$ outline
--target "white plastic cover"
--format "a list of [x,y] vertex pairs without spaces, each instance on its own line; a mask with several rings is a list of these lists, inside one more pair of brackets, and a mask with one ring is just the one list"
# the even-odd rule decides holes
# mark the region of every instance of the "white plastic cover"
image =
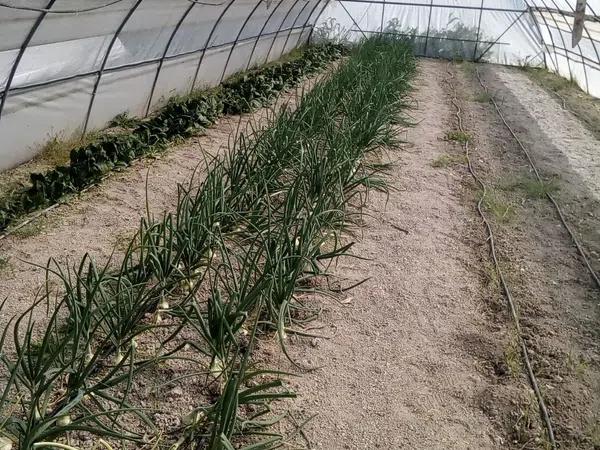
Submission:
[[325,0],[119,0],[3,0],[0,4],[0,137],[3,144],[0,148],[0,170],[12,167],[33,157],[52,136],[64,137],[103,127],[116,115],[124,112],[143,117],[174,94],[185,94],[196,88],[216,85],[225,77],[238,71],[279,58],[283,53],[305,43]]
[[399,33],[411,36],[418,54],[434,57],[459,58],[515,65],[540,65],[573,80],[592,95],[600,97],[600,0],[588,0],[581,41],[572,49],[571,44],[576,0],[179,0],[1,0],[0,5],[0,139],[0,170],[11,167],[31,158],[49,138],[104,127],[115,115],[125,112],[142,117],[176,94],[184,94],[196,88],[216,85],[228,75],[272,60],[306,42],[315,26],[315,38],[354,41],[374,33]]
[[320,38],[354,41],[375,33],[398,33],[410,36],[415,40],[417,53],[431,57],[454,58],[487,61],[500,64],[545,66],[550,70],[577,82],[581,88],[593,96],[600,97],[600,0],[588,0],[582,39],[575,48],[571,47],[574,16],[576,0],[409,0],[403,1],[387,0],[340,0],[329,3],[318,20],[315,35]]

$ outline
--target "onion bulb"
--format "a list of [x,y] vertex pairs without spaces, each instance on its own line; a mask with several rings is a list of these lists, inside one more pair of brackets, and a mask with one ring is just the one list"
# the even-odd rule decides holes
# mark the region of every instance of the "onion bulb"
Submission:
[[224,370],[225,366],[223,362],[219,357],[215,357],[210,367],[210,372],[215,376],[219,376]]
[[113,363],[115,366],[120,364],[123,360],[123,355],[120,349],[118,349],[113,359]]
[[64,427],[70,425],[72,421],[69,415],[68,414],[59,417],[56,423],[59,426]]
[[167,300],[163,297],[162,298],[159,304],[159,309],[164,310],[168,310],[169,308],[169,304]]
[[202,411],[196,410],[190,413],[183,418],[182,421],[184,425],[189,426],[197,424],[205,415]]
[[12,450],[13,442],[9,439],[6,437],[4,437],[0,436],[0,450]]

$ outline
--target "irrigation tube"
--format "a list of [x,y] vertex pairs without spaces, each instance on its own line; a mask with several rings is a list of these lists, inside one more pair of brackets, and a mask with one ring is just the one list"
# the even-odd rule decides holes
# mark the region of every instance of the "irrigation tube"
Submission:
[[[584,249],[568,224],[564,215],[558,203],[550,193],[546,191],[546,196],[553,205],[563,225],[569,234],[573,242],[576,247],[597,287],[600,288],[600,280],[597,274],[591,265]],[[504,124],[515,140],[525,155],[538,181],[542,184],[544,183],[535,164],[534,163],[529,152],[508,123],[500,108],[492,95],[490,95],[491,102],[494,106],[496,111]],[[476,75],[480,84],[486,93],[489,94],[489,90],[482,80],[478,69],[476,69]]]
[[[527,371],[529,380],[537,400],[541,416],[544,422],[550,444],[554,450],[557,448],[552,423],[546,405],[531,364],[526,344],[524,340],[514,299],[503,274],[496,251],[496,243],[492,228],[483,211],[483,203],[486,197],[487,191],[486,186],[482,180],[477,174],[472,164],[470,157],[470,147],[468,140],[463,143],[468,169],[473,178],[482,190],[482,194],[477,204],[477,210],[485,226],[491,255],[494,265],[495,270],[500,280],[502,288],[506,297],[517,334],[522,355]],[[462,110],[457,99],[455,85],[449,81],[447,81],[451,88],[451,101],[456,109],[455,115],[457,119],[458,128],[463,133],[465,133],[462,116]],[[454,74],[448,68],[448,74],[454,79]]]

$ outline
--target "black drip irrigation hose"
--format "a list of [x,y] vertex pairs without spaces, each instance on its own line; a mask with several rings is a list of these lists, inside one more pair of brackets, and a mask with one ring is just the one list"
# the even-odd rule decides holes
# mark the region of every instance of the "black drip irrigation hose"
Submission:
[[[600,279],[591,265],[584,249],[574,233],[568,224],[560,206],[553,196],[549,192],[545,192],[546,196],[553,205],[563,225],[570,236],[582,259],[597,287],[600,289]],[[478,69],[476,69],[476,75],[480,84],[484,90],[489,96],[491,101],[494,106],[496,111],[500,118],[519,146],[525,155],[539,183],[543,184],[544,182],[540,175],[538,170],[529,152],[510,125],[508,123],[493,95],[489,95],[488,87],[484,83]]]
[[[486,185],[477,174],[472,164],[470,157],[470,149],[469,140],[463,142],[468,169],[472,177],[482,190],[482,194],[477,204],[478,213],[485,225],[490,252],[495,270],[500,280],[503,291],[507,300],[519,342],[523,360],[526,367],[529,380],[537,400],[541,417],[544,423],[551,448],[557,449],[553,426],[545,402],[530,361],[529,354],[521,329],[516,305],[513,297],[500,266],[498,257],[496,251],[496,243],[492,228],[483,211],[483,203],[486,197],[487,191]],[[457,124],[460,131],[465,134],[465,129],[463,124],[462,111],[457,99],[455,86],[452,82],[447,80],[447,82],[451,89],[451,101],[456,110],[455,115],[457,119]],[[454,79],[454,75],[448,67],[448,72],[450,79]]]

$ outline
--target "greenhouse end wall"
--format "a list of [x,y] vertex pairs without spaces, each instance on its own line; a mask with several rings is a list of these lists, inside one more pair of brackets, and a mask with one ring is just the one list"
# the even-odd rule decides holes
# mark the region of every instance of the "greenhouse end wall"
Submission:
[[541,66],[577,83],[584,91],[593,96],[600,97],[600,0],[588,0],[581,40],[573,47],[572,40],[576,0],[347,0],[331,1],[316,22],[315,38],[331,40],[355,42],[366,36],[388,33],[404,35],[414,40],[416,52],[421,56],[471,60],[518,66]]
[[[161,106],[172,96],[186,94],[196,89],[214,86],[233,73],[275,60],[307,41],[315,19],[323,8],[324,0],[230,0],[213,4],[182,0],[124,0],[119,2],[66,0],[28,1],[28,10],[0,7],[0,134],[3,144],[0,148],[0,170],[8,169],[33,158],[52,137],[66,138],[104,127],[116,115],[126,112],[133,116],[144,117]],[[92,10],[74,13],[85,8]]]

